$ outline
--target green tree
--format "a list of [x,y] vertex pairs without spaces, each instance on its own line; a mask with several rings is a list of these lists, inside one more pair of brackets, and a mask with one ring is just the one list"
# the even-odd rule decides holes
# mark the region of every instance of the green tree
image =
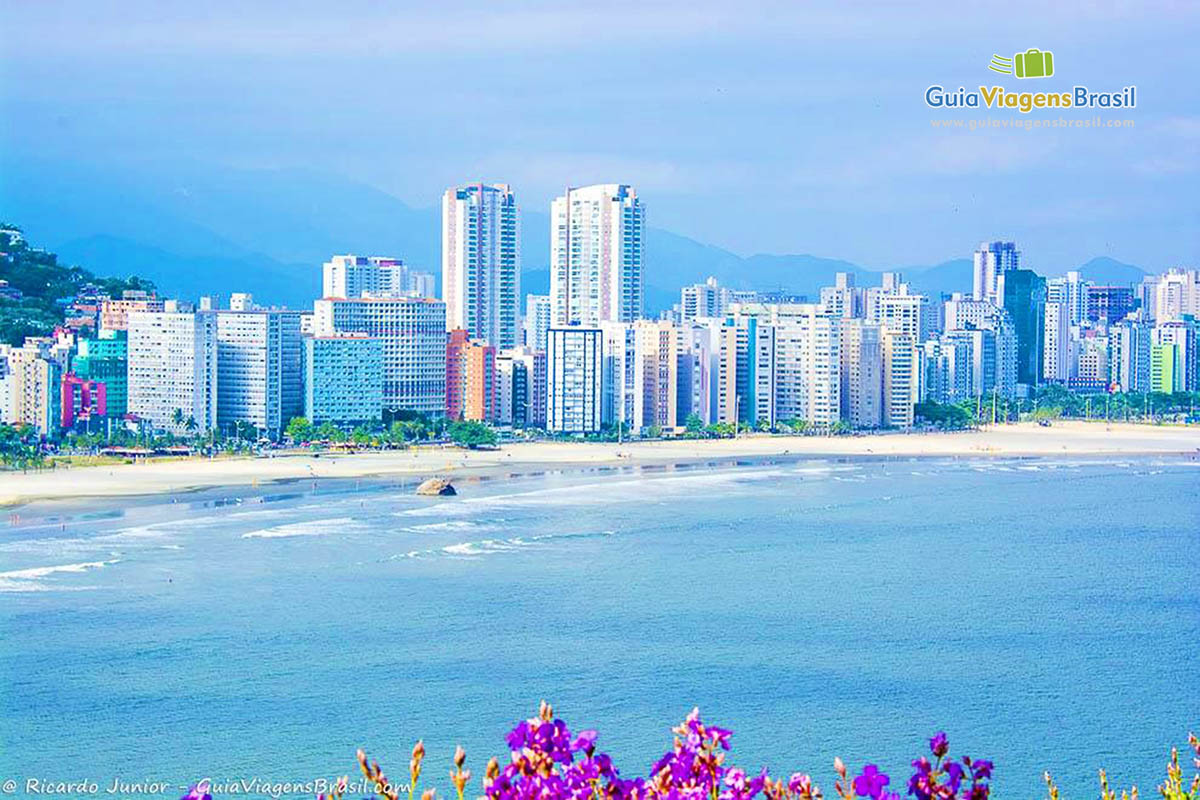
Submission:
[[284,429],[283,434],[295,444],[301,444],[312,441],[313,435],[313,427],[312,423],[308,421],[308,417],[292,417],[291,421],[287,423],[287,428]]
[[704,427],[703,419],[698,414],[694,413],[689,414],[685,421],[685,427],[688,432],[693,433],[698,433],[702,431]]
[[455,444],[472,449],[495,446],[498,440],[496,431],[490,426],[478,421],[460,421],[452,421],[447,428],[447,434]]

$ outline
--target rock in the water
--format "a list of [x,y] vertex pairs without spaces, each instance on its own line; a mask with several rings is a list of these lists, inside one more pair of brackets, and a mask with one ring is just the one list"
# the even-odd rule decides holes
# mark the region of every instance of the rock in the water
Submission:
[[419,485],[416,491],[416,495],[431,496],[449,496],[456,495],[456,490],[448,479],[440,478],[432,478],[425,481]]

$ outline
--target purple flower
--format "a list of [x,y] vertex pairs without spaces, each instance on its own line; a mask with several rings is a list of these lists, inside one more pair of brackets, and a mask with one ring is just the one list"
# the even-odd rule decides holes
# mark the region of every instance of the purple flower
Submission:
[[853,788],[858,797],[868,797],[878,800],[882,794],[884,789],[890,781],[889,776],[879,771],[877,766],[873,764],[867,764],[860,775],[853,779]]
[[944,732],[938,731],[930,740],[930,750],[934,756],[940,758],[948,752],[948,739]]
[[579,733],[571,746],[572,751],[588,751],[594,748],[598,735],[596,730],[589,729]]
[[981,759],[972,763],[974,779],[981,780],[990,778],[993,770],[993,762],[989,760]]
[[957,763],[951,762],[946,766],[945,771],[947,778],[946,786],[953,793],[957,793],[962,781],[964,774],[963,768]]

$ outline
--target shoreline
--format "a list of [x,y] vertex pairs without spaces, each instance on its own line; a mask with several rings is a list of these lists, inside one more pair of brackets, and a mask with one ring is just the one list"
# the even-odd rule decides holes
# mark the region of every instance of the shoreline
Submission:
[[872,434],[842,437],[749,435],[734,439],[668,440],[610,443],[538,441],[504,444],[498,450],[478,451],[427,445],[406,450],[318,456],[296,452],[272,456],[209,460],[198,458],[130,464],[65,467],[32,473],[0,473],[0,505],[10,510],[36,502],[145,497],[227,487],[281,485],[306,480],[439,476],[465,478],[500,472],[597,467],[651,466],[736,458],[787,457],[835,458],[844,457],[1017,457],[1200,456],[1200,428],[1153,426],[1119,423],[1070,421],[1043,428],[1031,423],[1010,424],[970,431]]

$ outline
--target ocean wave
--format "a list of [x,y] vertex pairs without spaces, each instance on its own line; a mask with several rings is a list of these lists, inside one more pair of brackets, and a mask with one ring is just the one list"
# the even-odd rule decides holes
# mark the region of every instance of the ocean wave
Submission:
[[423,505],[395,512],[399,517],[465,516],[508,507],[571,505],[599,505],[620,502],[643,502],[647,496],[658,496],[674,490],[693,491],[698,488],[733,487],[792,476],[798,474],[830,474],[835,471],[853,470],[857,467],[804,467],[795,469],[755,469],[739,468],[716,471],[696,471],[662,474],[646,473],[590,482],[495,495],[464,498]]
[[491,538],[462,542],[435,548],[408,551],[394,555],[382,560],[387,561],[436,557],[465,558],[477,558],[488,555],[509,552],[538,547],[554,540],[586,539],[608,537],[617,534],[612,529],[603,531],[544,534],[526,537],[514,537],[505,539]]
[[102,568],[120,562],[120,558],[107,560],[43,566],[0,572],[0,592],[24,592],[45,591],[58,588],[39,579],[61,573],[78,574]]
[[262,529],[241,534],[242,539],[269,538],[287,538],[303,536],[320,536],[359,531],[362,525],[350,517],[341,517],[292,523]]

